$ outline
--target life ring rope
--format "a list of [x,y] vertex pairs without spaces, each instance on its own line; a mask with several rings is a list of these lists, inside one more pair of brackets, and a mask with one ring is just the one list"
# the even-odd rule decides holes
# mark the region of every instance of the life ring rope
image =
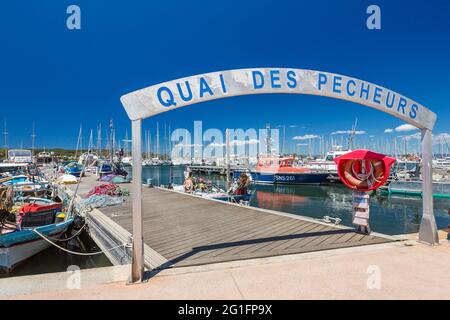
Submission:
[[[348,183],[355,189],[369,189],[383,180],[384,176],[384,166],[382,160],[349,160],[345,163],[344,170],[344,176]],[[365,172],[366,165],[370,166],[368,172],[358,173],[356,170],[356,164],[359,162]]]

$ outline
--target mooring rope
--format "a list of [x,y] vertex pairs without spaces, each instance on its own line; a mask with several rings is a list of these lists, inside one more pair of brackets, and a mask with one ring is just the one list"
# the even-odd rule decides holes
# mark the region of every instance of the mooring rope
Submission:
[[46,238],[52,241],[63,242],[64,242],[68,241],[74,238],[79,235],[87,224],[86,221],[83,225],[75,234],[68,238],[63,239],[48,237]]
[[108,249],[107,250],[103,250],[91,253],[84,253],[72,251],[64,248],[56,244],[50,240],[44,235],[35,229],[31,230],[40,236],[40,237],[52,245],[58,248],[59,249],[64,251],[68,253],[83,256],[91,256],[100,254],[117,249],[123,247],[125,247],[130,246],[126,243],[122,244]]

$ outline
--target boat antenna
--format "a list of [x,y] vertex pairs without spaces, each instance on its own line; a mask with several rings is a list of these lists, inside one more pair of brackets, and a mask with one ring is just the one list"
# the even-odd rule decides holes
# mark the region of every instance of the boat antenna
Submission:
[[352,129],[349,137],[348,144],[348,148],[349,150],[353,150],[354,137],[356,133],[356,130],[358,119],[357,117],[354,124],[352,127]]

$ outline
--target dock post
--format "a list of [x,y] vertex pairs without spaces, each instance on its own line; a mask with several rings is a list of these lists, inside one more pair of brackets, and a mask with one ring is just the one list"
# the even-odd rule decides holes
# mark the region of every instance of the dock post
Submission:
[[144,277],[143,227],[142,214],[142,138],[142,119],[132,121],[132,161],[133,165],[132,172],[132,218],[132,234],[133,238],[132,243],[132,266],[130,283],[138,283],[143,281]]
[[419,241],[432,245],[439,243],[437,228],[434,215],[433,204],[432,166],[432,132],[427,129],[421,129],[421,135],[422,139],[421,143],[422,153],[422,182],[423,214],[419,231]]
[[231,175],[230,170],[230,147],[229,134],[229,130],[227,127],[226,132],[226,164],[227,186],[227,190],[229,190],[231,186],[231,182],[230,175]]

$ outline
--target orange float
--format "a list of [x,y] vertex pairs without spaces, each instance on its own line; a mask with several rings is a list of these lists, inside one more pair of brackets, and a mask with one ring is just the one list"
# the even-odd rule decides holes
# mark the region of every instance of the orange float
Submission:
[[390,174],[390,168],[396,159],[385,155],[368,150],[360,149],[362,150],[356,150],[335,158],[334,161],[337,165],[338,169],[338,174],[342,182],[348,187],[353,190],[364,192],[374,190],[385,184]]

